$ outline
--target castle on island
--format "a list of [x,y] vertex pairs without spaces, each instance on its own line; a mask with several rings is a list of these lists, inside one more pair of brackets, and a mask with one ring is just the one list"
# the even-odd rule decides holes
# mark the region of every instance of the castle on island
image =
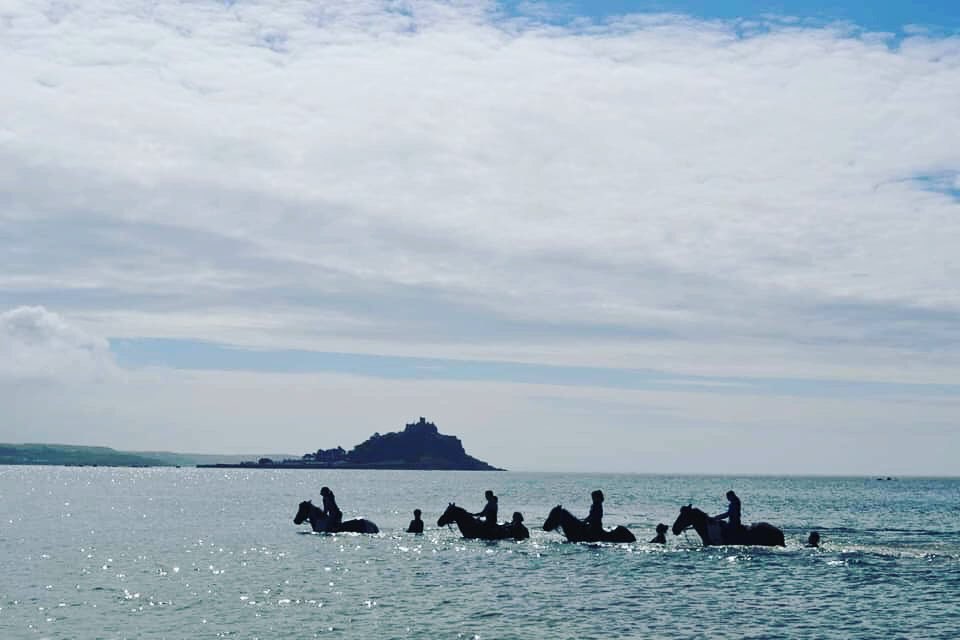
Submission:
[[340,446],[306,453],[299,459],[287,459],[276,462],[268,458],[261,458],[256,462],[246,462],[235,464],[197,465],[202,467],[255,468],[279,468],[364,469],[465,470],[492,471],[502,470],[467,454],[459,438],[455,436],[441,434],[435,424],[420,416],[418,422],[406,424],[403,431],[383,434],[376,433],[349,451]]

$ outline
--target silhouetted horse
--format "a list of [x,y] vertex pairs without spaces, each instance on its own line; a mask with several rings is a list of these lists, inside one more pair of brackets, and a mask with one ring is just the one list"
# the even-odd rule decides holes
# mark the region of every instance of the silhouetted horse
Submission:
[[766,522],[755,523],[749,527],[735,529],[728,524],[711,517],[707,514],[691,505],[681,507],[679,515],[672,527],[673,535],[678,535],[688,528],[693,527],[700,537],[704,546],[719,545],[734,545],[785,546],[784,534],[781,530]]
[[[327,519],[322,509],[312,504],[312,501],[304,501],[299,503],[299,507],[293,523],[300,525],[305,519],[309,519],[313,531],[318,532],[327,532],[326,521]],[[372,534],[379,533],[379,528],[375,523],[366,519],[360,518],[343,521],[340,524],[335,530],[335,532],[345,532],[368,533]]]
[[559,527],[569,542],[614,542],[618,543],[635,542],[636,538],[627,528],[621,525],[611,530],[603,530],[598,534],[561,506],[558,505],[552,509],[543,525],[544,531],[550,531]]
[[493,540],[514,538],[514,533],[509,526],[493,523],[486,523],[481,521],[461,507],[457,507],[454,503],[450,503],[437,522],[437,526],[446,526],[455,522],[464,538]]

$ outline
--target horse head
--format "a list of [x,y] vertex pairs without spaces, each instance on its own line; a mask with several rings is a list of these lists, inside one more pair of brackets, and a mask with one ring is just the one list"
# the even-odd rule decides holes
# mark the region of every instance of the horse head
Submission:
[[300,502],[298,510],[294,518],[294,524],[299,525],[306,519],[309,517],[310,510],[312,506],[312,502],[308,500]]
[[555,529],[559,526],[563,509],[561,505],[557,505],[550,511],[548,516],[542,527],[546,531],[551,531]]
[[694,524],[694,517],[696,510],[692,507],[692,503],[681,507],[680,512],[672,527],[672,531],[674,535],[678,535]]
[[461,508],[456,506],[454,502],[450,502],[445,510],[438,519],[437,526],[440,527],[456,522],[457,513],[464,510]]

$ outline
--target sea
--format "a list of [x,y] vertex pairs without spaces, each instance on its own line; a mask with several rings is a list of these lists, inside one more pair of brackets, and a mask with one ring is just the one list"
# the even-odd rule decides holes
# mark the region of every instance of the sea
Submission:
[[[0,466],[0,639],[429,638],[461,639],[560,638],[960,638],[960,479],[847,477],[738,477],[538,473],[158,468],[98,468]],[[785,530],[787,548],[703,547],[694,532],[668,536],[667,545],[648,544],[659,522],[671,525],[685,503],[716,513],[724,511],[729,488],[742,497],[744,522],[766,521]],[[502,521],[521,510],[532,535],[530,540],[488,542],[464,540],[455,528],[436,527],[436,519],[450,501],[479,512],[486,488],[498,494]],[[581,517],[587,514],[593,488],[605,491],[605,525],[625,524],[640,540],[632,544],[576,544],[540,528],[550,509],[559,503]],[[292,522],[300,500],[319,500],[324,484],[334,491],[345,518],[366,517],[378,523],[381,534],[317,534]],[[421,508],[427,527],[423,536],[404,533],[414,508]],[[810,530],[822,534],[821,549],[804,547]]]

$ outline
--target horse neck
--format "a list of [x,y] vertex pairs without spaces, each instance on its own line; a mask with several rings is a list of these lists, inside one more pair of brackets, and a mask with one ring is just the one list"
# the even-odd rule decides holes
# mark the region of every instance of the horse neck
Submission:
[[312,526],[316,524],[318,520],[324,518],[324,514],[322,509],[311,503],[308,510],[308,518]]
[[450,522],[455,523],[459,526],[462,523],[469,520],[472,520],[472,516],[463,508],[455,505],[448,508],[448,512],[450,516]]
[[706,513],[698,509],[693,509],[692,512],[691,522],[694,529],[701,538],[704,545],[708,545],[710,541],[709,535],[707,529],[707,523],[708,517]]
[[581,521],[564,508],[560,508],[560,512],[559,525],[567,530],[572,527],[576,527],[582,525]]

